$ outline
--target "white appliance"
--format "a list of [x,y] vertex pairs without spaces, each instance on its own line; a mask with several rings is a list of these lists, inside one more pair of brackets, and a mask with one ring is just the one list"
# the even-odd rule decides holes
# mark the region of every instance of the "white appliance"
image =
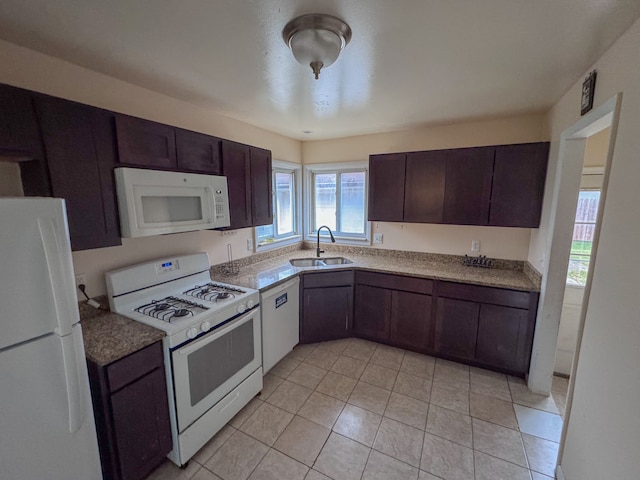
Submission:
[[210,281],[208,254],[198,254],[169,257],[124,268],[106,274],[108,294],[111,310],[166,332],[163,342],[174,449],[167,456],[178,465],[183,465],[263,388],[262,372],[261,327],[258,291]]
[[0,290],[1,319],[0,352],[0,478],[10,480],[50,479],[55,480],[82,479],[92,480],[102,478],[82,335],[79,319],[65,206],[64,200],[51,198],[0,198],[0,242],[2,271]]
[[115,168],[115,176],[122,237],[137,237],[226,227],[230,225],[227,177],[221,176],[128,168]]
[[263,370],[265,374],[291,351],[299,342],[299,285],[300,281],[297,276],[295,279],[288,281],[269,290],[261,293],[262,331]]

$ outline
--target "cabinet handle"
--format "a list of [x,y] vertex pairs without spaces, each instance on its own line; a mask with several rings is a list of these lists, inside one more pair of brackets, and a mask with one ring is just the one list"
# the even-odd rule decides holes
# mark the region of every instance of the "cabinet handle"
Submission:
[[345,316],[345,330],[348,330],[348,312]]

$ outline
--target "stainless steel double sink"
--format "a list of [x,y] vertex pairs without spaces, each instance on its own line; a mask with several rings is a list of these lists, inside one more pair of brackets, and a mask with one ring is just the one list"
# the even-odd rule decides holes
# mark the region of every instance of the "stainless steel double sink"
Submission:
[[288,262],[293,266],[298,267],[316,267],[314,266],[325,267],[339,265],[350,264],[354,262],[349,259],[344,257],[328,257],[324,258],[305,258],[293,259]]

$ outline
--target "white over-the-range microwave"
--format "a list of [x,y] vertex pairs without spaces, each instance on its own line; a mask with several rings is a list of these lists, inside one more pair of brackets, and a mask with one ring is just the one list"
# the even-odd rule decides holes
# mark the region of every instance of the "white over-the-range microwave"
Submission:
[[223,176],[127,168],[115,168],[115,176],[122,237],[138,237],[225,227],[230,225],[227,179]]

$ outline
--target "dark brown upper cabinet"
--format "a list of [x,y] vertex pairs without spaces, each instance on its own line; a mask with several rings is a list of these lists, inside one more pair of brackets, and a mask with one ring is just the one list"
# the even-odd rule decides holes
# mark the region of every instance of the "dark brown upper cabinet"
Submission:
[[418,223],[442,223],[443,219],[446,161],[446,151],[408,152],[406,162],[406,175],[404,197],[404,221]]
[[489,221],[488,225],[538,228],[540,223],[549,149],[549,143],[534,143],[528,144],[500,146],[496,150]]
[[272,163],[270,151],[226,140],[222,140],[222,172],[227,178],[229,196],[230,218],[231,225],[224,229],[235,229],[269,224],[273,222],[272,173]]
[[370,155],[369,190],[369,221],[426,223],[439,223],[465,225],[485,225],[534,228],[539,226],[549,147],[548,143],[479,147],[445,150],[374,155]]
[[251,165],[251,155],[249,146],[235,142],[224,140],[222,143],[222,172],[227,178],[229,199],[230,221],[230,225],[227,229],[234,229],[248,227],[252,226]]
[[41,130],[53,196],[65,199],[66,203],[72,250],[80,250],[120,245],[119,225],[112,172],[116,156],[115,147],[112,140],[111,113],[99,109],[57,98],[40,95],[34,99]]
[[487,225],[488,221],[495,147],[479,147],[477,148],[454,149],[446,152],[446,163],[443,222],[448,224],[467,225]]
[[222,175],[222,170],[221,151],[222,139],[204,134],[176,128],[175,133],[177,152],[177,164],[179,169],[215,175]]
[[369,167],[369,188],[368,221],[403,221],[403,216],[405,195],[404,191],[405,185],[406,154],[383,154],[370,156]]
[[119,114],[115,116],[116,134],[119,158],[119,163],[135,166],[172,169],[177,169],[177,156],[176,151],[175,128],[171,126],[133,117]]
[[31,92],[6,85],[0,85],[0,156],[14,157],[25,159],[40,158],[42,153],[40,136],[32,100]]
[[251,191],[251,203],[252,225],[255,226],[264,225],[273,223],[272,167],[271,151],[250,146]]

